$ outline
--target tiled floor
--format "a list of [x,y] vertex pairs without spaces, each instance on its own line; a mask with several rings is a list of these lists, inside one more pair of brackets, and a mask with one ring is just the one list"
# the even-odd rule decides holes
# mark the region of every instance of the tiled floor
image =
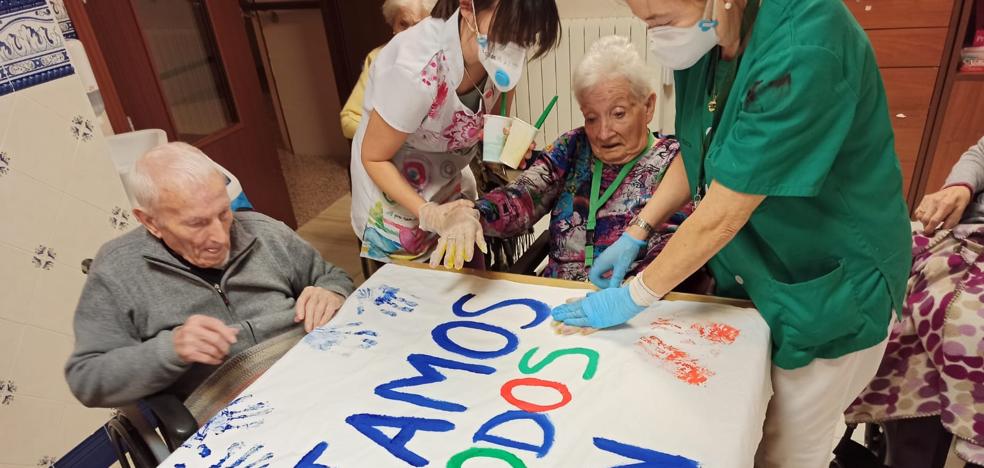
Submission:
[[[348,172],[347,161],[339,161],[326,156],[310,156],[293,154],[285,150],[279,150],[279,155],[288,191],[294,210],[298,226],[302,226],[310,220],[317,216],[334,202],[349,192]],[[345,208],[346,216],[349,209]]]

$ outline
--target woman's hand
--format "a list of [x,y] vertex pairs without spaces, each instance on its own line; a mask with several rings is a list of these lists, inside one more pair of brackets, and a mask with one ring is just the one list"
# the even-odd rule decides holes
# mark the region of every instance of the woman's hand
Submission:
[[433,203],[427,203],[421,207],[419,219],[421,229],[439,234],[438,243],[430,258],[430,267],[435,267],[443,263],[446,268],[461,269],[466,261],[471,261],[474,255],[475,245],[483,253],[488,252],[478,212],[474,207],[473,202],[466,200],[458,200],[440,205]]
[[[536,143],[532,142],[528,150],[524,156],[517,169],[520,170],[524,170],[528,167],[529,163],[533,156],[533,153],[536,149]],[[509,132],[509,127],[503,129],[503,133],[508,139]]]
[[972,193],[968,187],[961,185],[947,187],[937,192],[925,196],[914,213],[916,219],[922,223],[925,235],[932,236],[939,227],[950,229],[957,225],[971,199]]
[[[626,274],[642,248],[647,246],[647,241],[637,239],[625,231],[618,240],[603,251],[594,261],[590,269],[589,277],[592,283],[600,289],[620,287]],[[602,277],[606,272],[611,272],[610,278]]]
[[606,328],[622,324],[644,310],[644,306],[636,304],[631,296],[628,285],[618,288],[612,288],[590,293],[582,300],[557,306],[551,312],[553,319],[566,325],[577,327],[588,327],[596,329]]

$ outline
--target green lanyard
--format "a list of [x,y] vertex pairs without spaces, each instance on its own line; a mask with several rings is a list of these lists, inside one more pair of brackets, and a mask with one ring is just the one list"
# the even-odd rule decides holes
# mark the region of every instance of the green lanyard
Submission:
[[[706,193],[707,187],[705,172],[705,163],[706,157],[722,117],[724,109],[741,64],[742,55],[738,56],[734,63],[728,64],[732,67],[723,73],[724,77],[723,81],[719,84],[718,75],[718,69],[721,59],[721,46],[716,46],[713,55],[708,62],[708,72],[707,109],[712,117],[711,125],[706,129],[702,140],[700,160],[698,171],[697,184],[693,198],[695,208],[698,206]],[[757,16],[761,0],[750,0],[743,16],[740,32],[743,46],[750,30]]]
[[649,133],[646,147],[634,158],[623,166],[614,180],[608,187],[604,193],[600,195],[603,167],[602,162],[596,158],[593,165],[592,176],[592,183],[589,204],[589,209],[586,230],[585,255],[585,266],[589,267],[593,264],[594,254],[593,238],[597,220],[597,213],[600,209],[613,195],[632,169],[643,155],[650,151],[655,141],[654,135]]

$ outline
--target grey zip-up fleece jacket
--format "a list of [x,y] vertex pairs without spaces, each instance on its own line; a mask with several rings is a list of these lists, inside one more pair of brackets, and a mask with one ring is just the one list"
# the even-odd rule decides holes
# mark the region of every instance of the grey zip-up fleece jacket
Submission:
[[213,285],[193,274],[167,251],[162,243],[142,227],[106,243],[94,259],[75,314],[75,348],[66,365],[66,378],[73,393],[84,405],[92,407],[117,407],[162,391],[172,393],[183,399],[215,370],[215,366],[185,364],[177,355],[172,342],[172,331],[193,314],[202,314],[217,318],[240,330],[229,357],[298,325],[293,322],[295,300],[306,286],[319,286],[347,297],[354,285],[344,271],[324,261],[319,253],[282,222],[254,212],[236,212],[232,226],[230,260],[219,285]]
[[957,184],[966,184],[972,187],[973,192],[970,202],[966,208],[961,219],[961,224],[975,224],[984,223],[984,136],[976,144],[972,146],[965,152],[954,166],[945,182],[945,186]]

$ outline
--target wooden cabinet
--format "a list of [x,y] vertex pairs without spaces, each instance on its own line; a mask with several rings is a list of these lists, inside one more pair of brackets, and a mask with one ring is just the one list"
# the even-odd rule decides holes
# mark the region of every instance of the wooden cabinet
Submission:
[[929,138],[919,185],[914,193],[915,203],[926,193],[930,193],[940,189],[954,164],[964,152],[984,135],[984,73],[962,73],[958,71],[960,50],[964,44],[975,0],[963,0],[954,17],[956,25],[953,31],[952,46],[942,66],[945,73],[940,84],[941,94]]
[[913,27],[949,27],[953,8],[957,2],[950,0],[845,0],[846,4],[865,30],[908,28]]
[[882,69],[882,73],[895,137],[896,152],[899,158],[903,174],[904,186],[907,194],[918,167],[920,148],[924,137],[932,97],[938,72],[937,67],[917,67],[913,68],[890,68]]
[[957,74],[949,91],[949,95],[943,107],[945,111],[940,113],[942,118],[936,141],[926,173],[925,188],[926,193],[935,191],[942,187],[952,167],[962,154],[984,135],[984,74],[973,75],[969,74]]
[[917,201],[925,184],[927,154],[937,125],[937,105],[941,100],[958,23],[958,17],[965,3],[973,0],[845,0],[846,5],[867,33],[874,49],[886,91],[890,116],[895,134],[896,151],[902,168],[905,193],[910,206]]

